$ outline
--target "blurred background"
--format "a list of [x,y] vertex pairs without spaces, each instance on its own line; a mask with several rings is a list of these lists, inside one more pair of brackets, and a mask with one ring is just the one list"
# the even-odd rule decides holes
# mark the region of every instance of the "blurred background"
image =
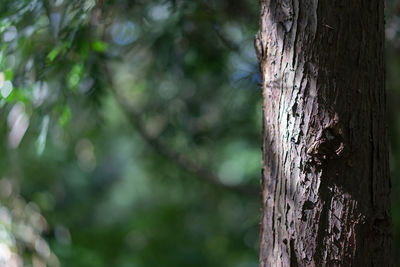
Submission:
[[[253,46],[253,38],[258,26],[258,5],[255,1],[111,0],[1,0],[0,9],[0,266],[234,266],[247,267],[258,266],[258,239],[260,208],[259,184],[261,159],[261,102],[260,76]],[[393,219],[396,253],[400,252],[400,5],[393,0],[386,3],[386,23],[388,115],[393,191]]]

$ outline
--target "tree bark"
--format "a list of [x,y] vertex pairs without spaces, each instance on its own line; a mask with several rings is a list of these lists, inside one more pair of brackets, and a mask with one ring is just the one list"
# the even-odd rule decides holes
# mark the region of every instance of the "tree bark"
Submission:
[[262,186],[263,214],[261,223],[260,246],[260,266],[391,266],[391,241],[390,184],[385,117],[384,44],[384,0],[361,1],[338,0],[334,1],[302,0],[261,0],[260,30],[256,36],[256,47],[263,79],[263,153]]

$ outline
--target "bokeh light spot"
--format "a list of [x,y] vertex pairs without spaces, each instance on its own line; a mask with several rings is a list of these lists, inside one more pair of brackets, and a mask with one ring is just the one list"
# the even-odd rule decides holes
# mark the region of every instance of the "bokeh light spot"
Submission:
[[161,5],[156,5],[150,8],[149,12],[149,16],[155,21],[162,21],[168,19],[170,15],[170,8],[168,4],[163,4]]
[[113,26],[112,25],[112,30],[111,34],[112,34],[113,41],[119,45],[123,45],[122,46],[130,44],[137,40],[139,36],[139,32],[137,26],[133,23],[129,21],[118,21],[120,22],[115,22]]
[[13,89],[13,86],[11,81],[5,81],[0,89],[0,92],[3,98],[7,98],[11,93]]

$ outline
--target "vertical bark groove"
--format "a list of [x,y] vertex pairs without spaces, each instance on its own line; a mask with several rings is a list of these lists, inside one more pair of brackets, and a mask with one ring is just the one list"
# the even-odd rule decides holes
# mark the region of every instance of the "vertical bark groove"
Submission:
[[260,266],[391,266],[390,189],[385,119],[385,96],[383,48],[384,27],[383,14],[383,1],[378,0],[366,1],[358,0],[354,1],[282,0],[260,0],[260,27],[256,40],[262,49],[259,59],[263,78],[263,151],[262,188],[263,211],[260,239]]

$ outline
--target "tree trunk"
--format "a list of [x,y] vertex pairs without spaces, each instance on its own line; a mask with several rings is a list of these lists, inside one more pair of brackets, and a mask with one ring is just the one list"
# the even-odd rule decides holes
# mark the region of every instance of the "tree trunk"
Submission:
[[384,50],[384,0],[361,1],[339,0],[335,1],[301,0],[261,0],[260,30],[256,37],[256,46],[263,78],[264,103],[263,108],[263,158],[262,181],[263,214],[261,223],[260,266],[391,266],[390,178],[389,174],[385,116]]

